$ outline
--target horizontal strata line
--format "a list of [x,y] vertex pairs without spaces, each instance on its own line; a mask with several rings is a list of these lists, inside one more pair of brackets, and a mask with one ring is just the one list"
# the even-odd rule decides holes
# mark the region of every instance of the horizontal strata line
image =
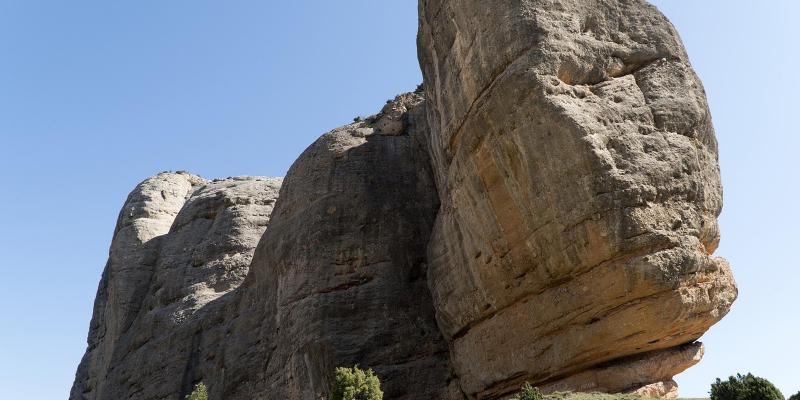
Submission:
[[[667,348],[628,355],[616,358],[582,368],[560,374],[542,381],[536,382],[536,386],[543,386],[554,383],[572,376],[593,370],[598,370],[610,368],[630,362],[634,362],[642,360],[664,353],[675,351],[681,351],[695,345],[701,345],[701,342],[695,340]],[[487,399],[500,397],[508,395],[518,390],[517,385],[521,380],[524,375],[520,372],[505,379],[494,382],[484,390],[479,393],[480,395],[491,393]],[[652,383],[662,382],[671,378],[669,377],[655,377],[653,382],[638,382],[633,384],[629,387],[621,390],[620,393],[631,391]],[[515,384],[505,389],[504,386]]]
[[577,278],[590,272],[594,269],[613,263],[629,260],[651,252],[658,252],[668,250],[678,246],[672,243],[665,243],[660,245],[644,246],[634,250],[625,255],[605,260],[576,274],[567,276],[556,280],[534,292],[523,294],[512,300],[506,305],[468,324],[457,331],[451,336],[451,340],[454,341],[465,336],[471,329],[487,320],[503,313],[508,309],[518,303],[542,294],[547,291],[563,285]]
[[[695,345],[700,345],[703,343],[693,340],[685,343],[676,345],[671,347],[628,355],[612,359],[577,370],[568,372],[555,377],[550,378],[537,384],[541,386],[553,383],[577,374],[597,369],[597,370],[611,368],[625,363],[638,361],[647,359],[660,354],[676,351],[681,351]],[[638,384],[644,385],[655,382],[642,382],[632,386],[633,389],[638,388]],[[666,379],[668,377],[657,377],[656,380]]]

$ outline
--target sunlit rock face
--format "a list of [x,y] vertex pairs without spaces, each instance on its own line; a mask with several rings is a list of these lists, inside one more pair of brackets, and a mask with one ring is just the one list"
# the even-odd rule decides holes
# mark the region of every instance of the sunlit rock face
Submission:
[[[429,248],[429,282],[440,328],[451,345],[453,366],[467,395],[490,398],[509,392],[525,380],[540,384],[558,381],[602,363],[626,362],[624,358],[649,351],[653,356],[696,339],[727,312],[737,293],[726,261],[712,255],[720,238],[716,219],[722,206],[716,142],[703,90],[673,27],[656,8],[642,1],[574,0],[525,1],[421,0],[418,49],[428,99],[431,151],[441,204]],[[596,381],[594,387],[603,390],[626,390],[672,378],[661,371],[607,387]],[[695,363],[691,357],[673,361],[672,375]]]
[[179,399],[205,371],[216,370],[218,351],[225,342],[224,321],[232,315],[229,310],[238,296],[236,290],[247,276],[254,249],[266,227],[281,184],[281,178],[241,177],[210,181],[185,173],[161,173],[142,182],[130,194],[121,211],[112,241],[109,258],[98,289],[88,340],[88,349],[82,360],[70,395],[70,399]]
[[737,293],[726,261],[712,256],[719,240],[717,220],[722,204],[716,142],[703,90],[673,27],[654,7],[637,0],[420,0],[418,48],[424,83],[416,92],[395,96],[375,115],[325,133],[295,160],[286,178],[241,177],[209,181],[187,173],[161,173],[138,184],[122,208],[95,304],[86,353],[80,364],[70,400],[181,400],[201,381],[207,385],[210,399],[242,400],[263,399],[317,400],[327,398],[334,368],[355,365],[376,370],[388,400],[505,399],[526,380],[547,392],[567,390],[640,393],[649,396],[676,397],[677,387],[672,377],[699,361],[705,349],[696,340],[728,311]]

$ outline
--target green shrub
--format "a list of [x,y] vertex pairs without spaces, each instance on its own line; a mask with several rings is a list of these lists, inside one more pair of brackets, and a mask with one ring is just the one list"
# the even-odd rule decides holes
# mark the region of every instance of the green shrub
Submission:
[[784,400],[783,396],[777,388],[767,380],[748,373],[747,375],[736,374],[737,376],[732,376],[726,381],[722,381],[718,378],[711,386],[710,395],[711,400]]
[[340,367],[335,370],[335,377],[331,396],[331,400],[383,400],[383,393],[380,388],[380,383],[378,378],[371,369],[364,371],[356,366],[352,368],[344,368]]
[[194,389],[192,393],[186,397],[186,400],[208,400],[207,388],[205,384],[201,382],[201,383],[197,384]]
[[531,386],[527,381],[522,385],[520,394],[518,396],[518,400],[545,400],[542,394],[538,388]]
[[791,396],[790,396],[788,400],[800,400],[800,392],[799,392],[795,394]]

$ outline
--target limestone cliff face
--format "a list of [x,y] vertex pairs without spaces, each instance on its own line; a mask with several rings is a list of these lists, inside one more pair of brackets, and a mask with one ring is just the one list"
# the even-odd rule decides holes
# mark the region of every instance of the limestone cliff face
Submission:
[[673,376],[699,361],[704,349],[696,340],[728,311],[737,292],[726,262],[712,255],[720,238],[716,220],[722,205],[716,143],[703,89],[672,26],[654,7],[637,0],[421,0],[418,45],[425,90],[398,96],[373,117],[327,132],[301,155],[284,178],[236,178],[208,181],[190,174],[165,173],[146,180],[132,192],[122,210],[98,292],[86,350],[69,399],[182,399],[196,382],[206,382],[212,399],[325,399],[334,367],[357,364],[377,371],[388,399],[501,399],[528,381],[548,391],[574,390],[676,395]]

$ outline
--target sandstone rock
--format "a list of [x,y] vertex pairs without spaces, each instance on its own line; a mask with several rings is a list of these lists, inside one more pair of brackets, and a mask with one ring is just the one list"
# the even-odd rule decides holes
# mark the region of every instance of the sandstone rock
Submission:
[[678,397],[678,386],[676,382],[671,379],[668,381],[653,383],[645,386],[634,391],[632,393],[648,398],[659,398],[674,399]]
[[564,391],[596,392],[615,393],[633,392],[648,397],[668,397],[673,394],[677,395],[677,387],[672,380],[673,376],[694,365],[699,362],[703,354],[703,346],[697,342],[685,345],[638,355],[614,362],[598,366],[592,368],[559,380],[542,385],[540,389],[545,393]]
[[[269,392],[273,398],[300,399],[320,398],[329,390],[329,374],[338,366],[360,365],[374,369],[381,379],[387,399],[444,398],[452,379],[447,346],[437,328],[427,287],[425,250],[437,207],[437,198],[426,152],[418,144],[417,137],[427,132],[392,131],[390,136],[378,135],[363,137],[356,130],[370,127],[369,121],[342,127],[324,135],[307,149],[291,167],[269,227],[257,249],[251,268],[257,285],[267,304],[269,340],[274,345],[266,375],[286,377],[274,382]],[[407,110],[422,101],[418,96],[404,95],[387,105],[382,116],[366,119],[380,122],[388,118],[396,121],[424,117],[424,110],[406,116]]]
[[[422,101],[419,95],[411,93],[407,93],[396,96],[393,100],[388,101],[379,114],[373,118],[375,127],[379,133],[386,135],[399,135],[405,132],[409,122],[408,120],[409,110]],[[427,135],[427,132],[422,131],[419,135]]]
[[653,7],[639,0],[421,0],[418,48],[425,90],[394,97],[378,114],[327,133],[308,148],[293,165],[282,185],[278,178],[234,178],[209,182],[190,174],[164,173],[145,181],[134,190],[122,210],[96,300],[86,353],[78,369],[70,399],[182,399],[196,382],[206,382],[211,399],[325,399],[334,367],[355,365],[376,370],[388,399],[505,399],[527,380],[546,391],[581,390],[676,396],[673,376],[699,361],[703,348],[696,340],[727,312],[737,293],[727,262],[712,255],[720,239],[716,218],[722,205],[716,143],[703,89],[671,24]]
[[176,398],[191,387],[194,372],[203,361],[198,356],[204,348],[214,348],[202,342],[222,340],[213,328],[223,306],[230,298],[225,296],[240,285],[246,276],[254,248],[265,228],[281,182],[279,178],[240,177],[209,182],[194,175],[175,173],[162,173],[141,183],[129,196],[120,214],[112,243],[108,262],[99,287],[89,335],[87,351],[78,369],[70,399],[133,399]]
[[428,100],[431,152],[441,205],[429,246],[429,279],[440,328],[451,345],[452,363],[467,395],[489,399],[514,391],[524,379],[542,385],[613,360],[692,342],[726,313],[737,294],[730,270],[723,260],[711,256],[720,238],[716,220],[721,208],[721,191],[715,140],[703,92],[674,29],[656,9],[642,1],[585,0],[525,1],[421,0],[418,48]]

